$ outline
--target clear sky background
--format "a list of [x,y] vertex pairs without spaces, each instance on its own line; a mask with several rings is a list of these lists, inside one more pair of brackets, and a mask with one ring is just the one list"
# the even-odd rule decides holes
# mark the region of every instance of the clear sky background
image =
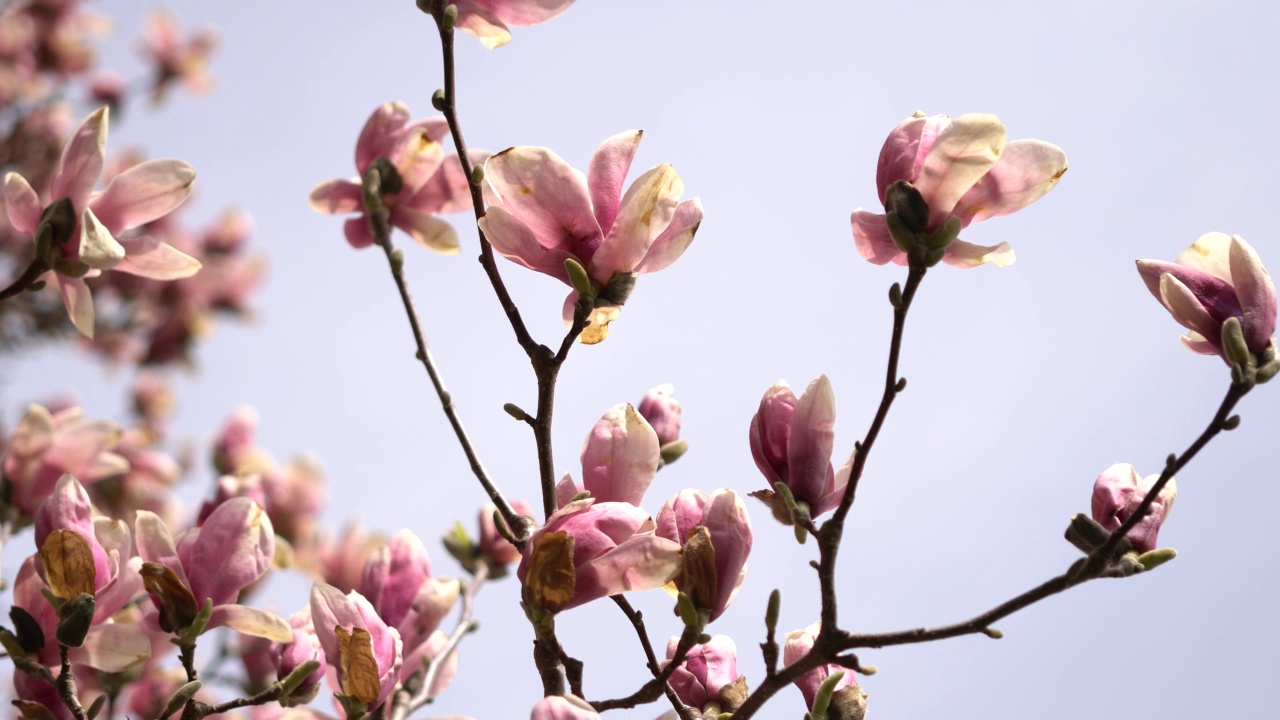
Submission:
[[[997,113],[1013,138],[1045,139],[1066,149],[1071,168],[1054,192],[1022,213],[974,225],[964,238],[987,246],[1009,240],[1019,256],[1013,267],[930,271],[909,319],[902,372],[909,379],[869,463],[840,558],[841,621],[852,631],[883,631],[964,620],[1060,572],[1079,555],[1061,536],[1070,515],[1087,511],[1094,476],[1117,460],[1152,474],[1205,427],[1230,382],[1225,365],[1181,348],[1178,327],[1145,289],[1132,265],[1136,257],[1171,258],[1207,230],[1241,234],[1280,268],[1274,199],[1278,5],[1222,2],[619,3],[581,1],[550,24],[517,30],[511,45],[489,52],[470,36],[458,36],[460,111],[470,145],[496,151],[515,144],[546,145],[581,169],[601,139],[631,127],[646,131],[634,172],[670,160],[707,211],[698,239],[674,267],[642,279],[606,344],[575,348],[562,375],[555,431],[556,468],[579,475],[578,448],[604,410],[670,381],[684,405],[689,455],[660,474],[645,499],[651,513],[682,487],[761,489],[746,431],[763,391],[781,376],[798,388],[825,372],[837,390],[837,465],[866,430],[880,394],[891,316],[885,292],[906,270],[866,264],[855,251],[848,216],[858,206],[876,209],[875,162],[886,133],[910,113]],[[471,525],[482,496],[429,388],[381,253],[348,248],[338,219],[311,213],[305,197],[318,181],[352,175],[355,137],[377,103],[400,99],[422,117],[442,76],[435,28],[410,2],[317,0],[309,3],[172,3],[184,25],[219,27],[215,93],[199,99],[178,94],[160,114],[140,104],[112,128],[111,148],[142,142],[153,156],[182,156],[200,172],[192,219],[211,218],[227,203],[248,209],[271,267],[256,324],[221,327],[201,349],[198,371],[182,378],[177,433],[206,445],[227,414],[247,402],[261,411],[263,443],[279,458],[311,451],[327,469],[331,526],[355,513],[375,529],[413,528],[430,546],[438,574],[460,573],[435,540],[457,518]],[[1149,576],[1088,584],[1000,622],[1004,640],[975,637],[861,654],[881,672],[865,681],[872,718],[1271,718],[1280,652],[1278,388],[1264,386],[1241,404],[1242,428],[1218,439],[1179,477],[1180,499],[1160,538],[1181,556]],[[533,408],[534,377],[479,269],[474,225],[458,215],[462,255],[442,258],[399,239],[431,346],[486,464],[509,495],[536,502],[536,466],[530,433],[500,410],[505,401]],[[432,710],[494,720],[525,717],[540,693],[514,579],[486,587],[476,610],[483,629],[463,643],[459,678]],[[711,631],[733,635],[749,682],[762,678],[763,606],[771,588],[783,588],[782,627],[801,628],[818,617],[814,544],[801,547],[751,499],[756,541],[744,590]],[[566,613],[557,625],[568,653],[587,662],[586,693],[593,700],[630,693],[648,677],[631,626],[610,602]],[[32,353],[5,365],[1,401],[9,423],[28,401],[73,388],[93,416],[122,416],[129,377],[67,354]],[[559,341],[563,285],[502,260],[501,269],[535,337]],[[104,64],[138,75],[135,41],[150,3],[117,3]],[[679,629],[665,594],[638,595],[658,646]],[[305,583],[282,577],[267,596],[286,615],[305,603]],[[789,688],[761,717],[798,718],[802,698]],[[656,705],[610,716],[651,719],[666,708]],[[4,561],[9,575],[19,560],[15,545]]]

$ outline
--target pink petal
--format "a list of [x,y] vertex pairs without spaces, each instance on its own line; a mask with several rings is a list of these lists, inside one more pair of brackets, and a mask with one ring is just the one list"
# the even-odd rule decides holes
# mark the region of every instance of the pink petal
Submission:
[[516,26],[537,24],[552,18],[565,11],[575,0],[476,0],[476,5],[483,7],[491,11],[505,22]]
[[65,148],[59,169],[51,184],[50,195],[53,201],[64,198],[70,198],[76,211],[81,212],[88,208],[88,199],[101,174],[104,163],[108,126],[108,108],[104,106],[90,114],[77,129]]
[[1231,236],[1220,232],[1210,232],[1199,237],[1194,243],[1175,258],[1177,264],[1205,272],[1227,283],[1232,282],[1229,257],[1230,251]]
[[542,698],[534,707],[531,713],[530,720],[599,720],[600,716],[589,704],[573,695],[563,696],[555,695]]
[[309,203],[312,209],[323,214],[343,214],[363,211],[362,187],[360,183],[341,179],[333,179],[319,184],[312,191],[309,197]]
[[662,164],[651,169],[639,177],[631,186],[623,198],[614,224],[608,229],[606,237],[590,261],[588,268],[590,278],[603,285],[616,273],[633,271],[648,252],[654,241],[672,221],[678,201],[683,192],[683,184],[672,165]]
[[357,249],[368,247],[374,244],[374,239],[368,225],[368,220],[366,216],[362,214],[360,216],[349,219],[344,223],[344,232],[347,240],[351,246]]
[[643,134],[639,129],[624,132],[606,139],[597,149],[591,159],[588,170],[588,184],[595,216],[600,229],[612,228],[617,216],[625,179]]
[[566,608],[572,608],[592,600],[625,592],[658,588],[670,581],[679,573],[682,561],[680,544],[664,538],[646,534],[627,539],[612,550],[595,559],[577,567],[574,596]]
[[620,404],[610,409],[597,423],[584,443],[581,454],[584,486],[598,502],[625,502],[639,506],[645,492],[655,477],[660,459],[659,442],[654,430],[631,404]]
[[954,120],[937,138],[924,160],[916,186],[930,206],[929,228],[936,227],[950,216],[956,204],[998,161],[1005,144],[1005,128],[994,115],[966,114]]
[[237,497],[224,502],[215,509],[205,521],[191,549],[190,562],[185,563],[192,591],[198,604],[211,597],[215,606],[233,603],[243,588],[256,581],[270,568],[274,553],[274,533],[270,519],[259,504],[247,497]]
[[653,242],[648,251],[634,270],[638,273],[650,273],[665,269],[682,255],[693,240],[703,218],[703,208],[698,197],[678,203],[669,225]]
[[548,148],[523,146],[512,148],[491,157],[484,165],[487,185],[500,199],[503,207],[528,228],[542,247],[573,252],[586,261],[602,240],[603,234],[595,219],[583,176]]
[[23,456],[30,456],[43,452],[52,444],[55,430],[54,418],[46,408],[36,403],[28,406],[13,432],[8,448],[10,455]]
[[788,462],[787,467],[788,473],[787,484],[797,499],[815,505],[835,474],[830,460],[834,442],[835,398],[828,378],[823,375],[810,383],[799,399],[790,423],[790,432],[787,451]]
[[439,142],[431,137],[431,129],[439,127],[437,122],[420,121],[405,128],[388,158],[400,174],[403,186],[398,195],[407,198],[416,193],[439,168],[444,159],[444,152]]
[[1016,260],[1014,252],[1008,243],[1001,243],[995,246],[982,246],[973,244],[957,239],[948,246],[943,257],[943,262],[954,267],[965,268],[971,268],[990,263],[1003,267],[1011,264]]
[[61,275],[56,275],[61,296],[73,325],[86,337],[93,339],[95,318],[93,304],[89,289],[82,278],[71,278]]
[[885,215],[872,213],[859,209],[852,214],[851,221],[856,247],[863,258],[877,265],[883,265],[891,261],[900,265],[907,264],[907,255],[896,246],[888,229]]
[[114,236],[126,230],[137,227],[167,215],[183,203],[190,193],[196,174],[194,168],[182,161],[173,159],[158,159],[144,162],[134,166],[114,177],[105,190],[91,201],[93,212]]
[[1015,140],[1006,145],[998,161],[956,204],[954,214],[962,218],[965,224],[1012,213],[1032,203],[1053,189],[1067,168],[1066,154],[1055,145],[1037,140]]
[[582,490],[574,481],[570,474],[566,473],[556,486],[556,492],[557,508],[562,508],[570,502]]
[[407,529],[399,532],[384,546],[375,551],[366,564],[359,590],[377,610],[380,617],[391,626],[399,626],[404,619],[424,582],[430,577],[431,571],[426,549],[416,535]]
[[458,253],[460,248],[457,234],[450,224],[436,217],[404,207],[392,207],[390,219],[392,225],[405,231],[419,244],[431,250],[449,255]]
[[26,235],[35,236],[43,209],[38,196],[24,177],[15,172],[10,172],[5,175],[5,184],[4,191],[7,217],[14,229]]
[[[454,153],[444,159],[436,173],[407,201],[400,203],[400,207],[408,207],[427,214],[449,214],[469,209],[473,206],[470,191],[470,183],[463,171],[459,157]],[[473,167],[484,163],[490,154],[480,151],[470,151],[469,156]]]
[[376,158],[382,156],[390,158],[394,150],[400,132],[410,120],[410,111],[403,102],[383,103],[376,109],[366,122],[357,141],[355,156],[356,165],[361,175]]
[[214,607],[207,627],[211,629],[217,627],[228,627],[242,634],[266,639],[279,643],[291,643],[294,638],[292,628],[286,620],[268,611],[248,606],[236,604],[223,604]]
[[1230,246],[1229,257],[1232,281],[1243,312],[1242,325],[1247,345],[1257,353],[1265,349],[1276,329],[1277,315],[1277,298],[1275,286],[1254,249],[1239,236],[1234,236]]
[[887,201],[885,194],[889,185],[898,180],[915,183],[919,177],[922,164],[938,135],[952,123],[948,115],[925,116],[918,113],[903,121],[890,133],[883,146],[878,161],[876,182],[879,199],[882,205]]
[[459,14],[455,27],[478,38],[484,47],[491,49],[507,44],[512,38],[508,29],[499,19],[487,10],[477,6],[475,0],[463,0],[455,4],[459,7]]
[[121,672],[138,666],[151,656],[151,638],[147,633],[134,626],[120,623],[95,624],[89,631],[82,646],[71,653],[72,663],[80,663],[104,672],[113,673]]
[[138,554],[144,561],[162,564],[174,571],[180,580],[189,587],[190,583],[180,560],[176,545],[166,523],[158,516],[148,510],[137,510],[134,528]]
[[142,236],[135,239],[121,241],[126,254],[123,260],[115,266],[113,270],[152,279],[166,281],[190,277],[200,270],[202,265],[199,261],[152,236]]
[[1189,329],[1197,332],[1206,338],[1217,340],[1221,333],[1221,325],[1210,314],[1193,291],[1173,274],[1166,274],[1161,277],[1160,286],[1160,298],[1178,323]]
[[548,274],[567,284],[569,280],[564,262],[573,256],[563,249],[548,249],[541,244],[526,224],[498,204],[489,208],[479,222],[479,226],[495,250],[506,258],[527,268]]

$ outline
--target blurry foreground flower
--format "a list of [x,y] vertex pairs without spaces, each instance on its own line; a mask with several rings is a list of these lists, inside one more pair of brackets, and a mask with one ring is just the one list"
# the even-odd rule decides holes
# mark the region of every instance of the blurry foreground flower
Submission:
[[458,13],[455,27],[479,38],[484,46],[491,49],[508,43],[511,39],[508,25],[523,26],[534,25],[551,19],[567,9],[574,0],[454,0]]
[[[1160,476],[1152,475],[1142,478],[1133,465],[1126,463],[1115,463],[1102,472],[1095,481],[1091,503],[1092,517],[1108,531],[1115,531],[1129,518]],[[1143,553],[1156,549],[1159,529],[1171,511],[1177,492],[1176,480],[1171,478],[1155,499],[1146,515],[1128,532],[1127,537],[1136,551]]]
[[69,408],[53,413],[41,405],[32,404],[27,409],[5,444],[2,469],[7,500],[25,516],[30,517],[51,494],[60,478],[69,473],[85,484],[129,472],[130,464],[124,457],[109,451],[121,438],[121,430],[115,423],[105,420],[87,420],[79,407]]
[[[679,200],[685,189],[673,166],[664,163],[647,170],[623,193],[623,184],[643,133],[631,130],[606,139],[595,151],[585,176],[546,147],[513,147],[486,160],[484,168],[486,198],[490,207],[478,224],[498,253],[523,266],[552,276],[574,288],[563,305],[566,322],[571,321],[580,291],[591,293],[592,311],[580,339],[587,344],[601,342],[608,334],[608,323],[617,317],[634,286],[636,275],[662,270],[679,258],[692,241],[703,216],[699,199]],[[572,278],[565,262],[571,261],[585,271],[585,277]]]
[[92,192],[103,170],[108,127],[108,110],[104,107],[88,115],[66,145],[50,190],[51,203],[46,206],[26,179],[12,171],[5,176],[4,196],[9,221],[16,230],[35,239],[34,267],[54,271],[65,305],[75,327],[88,337],[94,337],[94,309],[86,278],[110,269],[159,280],[171,280],[192,276],[200,267],[199,261],[148,235],[122,240],[122,233],[165,216],[179,206],[187,197],[196,174],[189,164],[178,160],[165,159],[143,162],[115,176],[102,192]]
[[[874,264],[907,264],[908,254],[897,234],[928,236],[935,250],[946,249],[940,259],[950,265],[967,268],[989,263],[1005,266],[1014,262],[1014,252],[1006,242],[988,248],[959,240],[955,236],[972,222],[1014,213],[1051,191],[1067,168],[1066,156],[1059,147],[1039,140],[1018,140],[1006,143],[1006,129],[994,115],[966,114],[953,120],[947,115],[926,116],[919,112],[899,124],[889,135],[880,153],[876,182],[880,200],[892,218],[858,209],[852,215],[853,232],[859,253]],[[915,189],[908,207],[898,207],[896,200],[903,197],[893,187],[902,182]]]
[[1158,260],[1137,260],[1138,270],[1151,293],[1163,304],[1177,322],[1190,331],[1182,339],[1187,347],[1197,353],[1221,356],[1231,363],[1226,345],[1229,339],[1224,334],[1224,322],[1231,318],[1238,319],[1247,353],[1270,360],[1276,355],[1274,335],[1277,321],[1277,296],[1275,286],[1254,249],[1241,237],[1212,232],[1201,236],[1172,263]]
[[410,123],[410,110],[402,103],[383,103],[374,111],[362,130],[356,145],[355,158],[358,177],[351,180],[329,180],[315,187],[310,194],[311,208],[323,214],[360,213],[357,217],[347,220],[344,227],[347,240],[354,248],[365,248],[374,243],[364,205],[362,181],[370,167],[376,164],[380,171],[382,199],[389,211],[389,224],[406,232],[421,245],[441,253],[452,254],[459,251],[458,237],[452,226],[434,216],[458,211],[471,206],[470,189],[456,154],[446,157],[439,142],[450,133],[444,117],[434,117]]
[[184,40],[180,27],[171,13],[160,10],[152,12],[148,19],[142,50],[147,59],[154,64],[154,80],[152,86],[152,98],[156,103],[163,99],[169,87],[178,81],[195,94],[207,92],[211,86],[208,70],[208,58],[217,44],[216,34],[210,29],[200,29]]

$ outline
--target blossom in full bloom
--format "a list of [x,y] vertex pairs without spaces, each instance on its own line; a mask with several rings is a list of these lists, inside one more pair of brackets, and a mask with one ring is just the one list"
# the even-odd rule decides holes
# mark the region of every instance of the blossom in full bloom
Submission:
[[351,180],[332,179],[315,187],[310,194],[311,208],[323,214],[360,213],[357,217],[347,220],[344,229],[347,240],[354,248],[365,248],[375,243],[364,208],[362,180],[370,166],[383,158],[395,170],[395,177],[388,177],[388,169],[382,179],[382,198],[389,211],[389,224],[406,232],[421,245],[441,253],[452,254],[459,251],[458,237],[452,226],[434,216],[458,211],[472,206],[469,185],[456,154],[446,157],[440,143],[450,132],[443,116],[411,122],[407,105],[398,102],[381,104],[368,119],[357,141],[354,158],[359,176]]
[[12,171],[4,179],[5,204],[10,224],[19,232],[35,239],[37,261],[54,272],[62,297],[74,326],[87,337],[93,338],[95,309],[84,278],[111,269],[158,280],[172,280],[191,276],[202,267],[197,260],[148,234],[126,239],[122,234],[166,215],[178,207],[189,194],[195,175],[193,167],[179,160],[163,159],[142,162],[115,176],[101,192],[93,192],[104,167],[109,111],[105,106],[88,115],[65,146],[58,171],[53,178],[49,194],[51,202],[46,205],[24,177]]
[[[1126,463],[1115,463],[1102,472],[1096,479],[1092,497],[1091,510],[1093,519],[1110,531],[1115,531],[1128,519],[1157,481],[1159,475],[1141,477],[1133,465]],[[1156,549],[1159,529],[1171,511],[1177,492],[1176,480],[1171,477],[1150,507],[1146,515],[1126,535],[1135,550],[1141,553]]]
[[[631,130],[606,139],[595,151],[585,176],[546,147],[517,146],[490,157],[484,164],[486,198],[490,207],[478,223],[495,250],[512,261],[575,286],[565,262],[574,259],[586,272],[594,297],[594,308],[581,338],[585,343],[601,342],[606,336],[608,323],[615,319],[633,286],[636,275],[662,270],[678,259],[692,241],[703,216],[699,199],[679,200],[685,189],[673,166],[663,163],[644,172],[623,194],[623,185],[643,133]],[[578,295],[575,289],[564,303],[564,318],[571,321]]]
[[[812,518],[838,506],[848,478],[848,471],[835,472],[830,459],[834,443],[835,399],[829,380],[823,375],[811,382],[798,400],[786,381],[779,381],[766,392],[751,423],[749,437],[752,454],[770,489],[781,483],[787,486],[796,501],[806,503]],[[771,507],[776,518],[791,525],[790,513],[772,489],[751,493]]]
[[484,46],[491,49],[508,43],[511,39],[508,25],[523,26],[534,25],[551,19],[563,12],[572,4],[573,0],[455,0],[458,13],[455,27],[478,37]]
[[[976,221],[1014,213],[1051,191],[1067,168],[1066,154],[1057,146],[1038,140],[1018,140],[1007,142],[1004,125],[993,115],[966,114],[952,120],[948,115],[927,116],[918,112],[900,123],[889,135],[880,154],[876,180],[880,201],[888,209],[890,188],[899,181],[911,184],[927,205],[927,219],[921,216],[917,232],[935,233],[954,217],[958,222],[957,231]],[[908,254],[895,242],[885,215],[857,209],[852,216],[852,228],[859,254],[874,264],[907,264]],[[988,248],[952,238],[941,260],[951,265],[968,268],[991,262],[1002,267],[1015,261],[1013,250],[1006,242]]]
[[[697,489],[686,489],[667,501],[659,512],[656,521],[656,534],[683,545],[685,562],[682,574],[674,582],[676,588],[691,595],[696,607],[710,611],[710,620],[717,619],[734,599],[746,576],[746,562],[752,546],[753,534],[745,503],[739,495],[731,490],[721,489],[709,495]],[[709,543],[697,541],[694,536],[701,533]]]
[[1145,259],[1137,261],[1138,271],[1150,291],[1165,307],[1177,322],[1190,331],[1182,339],[1187,347],[1198,353],[1227,357],[1224,346],[1223,324],[1229,317],[1239,319],[1246,347],[1256,356],[1274,352],[1274,336],[1277,320],[1277,297],[1275,285],[1254,249],[1241,237],[1212,232],[1201,236],[1172,262]]

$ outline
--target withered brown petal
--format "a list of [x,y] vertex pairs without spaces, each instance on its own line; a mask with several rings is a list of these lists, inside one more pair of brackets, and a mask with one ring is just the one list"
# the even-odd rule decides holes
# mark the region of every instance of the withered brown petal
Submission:
[[82,593],[94,594],[96,587],[96,569],[93,554],[87,541],[76,532],[64,529],[58,529],[51,532],[46,538],[40,550],[40,558],[45,570],[46,579],[53,594],[62,599],[70,599]]
[[723,711],[732,713],[739,709],[745,702],[749,694],[746,676],[741,675],[732,683],[724,686],[717,692]]
[[522,593],[524,601],[532,608],[556,613],[564,609],[574,595],[576,577],[573,556],[575,540],[567,531],[543,533],[534,539]]
[[342,675],[341,683],[343,694],[371,705],[377,700],[380,692],[380,685],[377,665],[373,655],[372,640],[368,630],[357,627],[349,631],[341,626],[335,626],[335,632],[338,637]]
[[714,610],[718,597],[718,581],[715,560],[715,552],[711,540],[710,531],[704,526],[699,525],[689,530],[683,550],[682,571],[677,581],[679,587],[689,595],[696,608],[703,610]]
[[199,611],[195,597],[189,588],[180,580],[172,569],[160,563],[144,562],[140,571],[146,590],[160,601],[160,627],[167,632],[175,632],[191,625]]

